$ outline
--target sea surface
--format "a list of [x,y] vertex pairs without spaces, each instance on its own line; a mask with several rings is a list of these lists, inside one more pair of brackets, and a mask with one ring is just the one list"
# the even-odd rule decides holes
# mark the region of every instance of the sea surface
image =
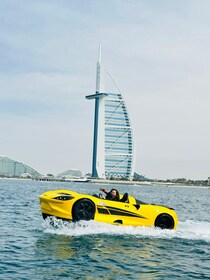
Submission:
[[[80,183],[44,182],[25,180],[0,179],[0,279],[55,279],[81,279],[88,280],[105,279],[109,280],[122,279],[210,279],[210,188],[204,187],[154,186],[140,185],[136,186],[120,185],[115,185],[121,193],[127,192],[146,202],[166,205],[175,208],[179,218],[178,230],[162,230],[157,228],[135,227],[122,227],[89,221],[85,221],[73,224],[60,221],[53,228],[48,221],[44,221],[41,216],[39,202],[39,195],[46,191],[54,189],[70,189],[83,193],[99,193],[100,184]],[[109,189],[112,185],[104,186]]]

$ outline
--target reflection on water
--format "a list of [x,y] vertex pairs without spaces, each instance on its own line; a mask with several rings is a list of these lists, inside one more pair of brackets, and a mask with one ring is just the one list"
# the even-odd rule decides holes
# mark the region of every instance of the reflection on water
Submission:
[[[201,223],[183,223],[177,231],[163,230],[155,228],[133,227],[120,227],[91,221],[87,222],[85,221],[77,223],[66,223],[59,220],[55,227],[45,221],[42,237],[37,240],[35,253],[37,259],[42,262],[41,270],[43,275],[50,275],[53,277],[60,275],[71,275],[71,277],[81,277],[71,279],[167,279],[164,275],[184,274],[189,272],[197,273],[198,267],[195,260],[191,260],[190,266],[186,256],[192,255],[192,248],[197,237],[195,226],[199,229],[200,238],[203,233],[204,240],[197,240],[199,250],[193,251],[193,254],[201,254],[209,241],[204,239],[206,238],[205,232],[201,226]],[[56,260],[56,265],[59,265],[59,269],[48,270],[49,260]],[[209,224],[205,222],[205,230]],[[85,266],[85,272],[82,271]],[[185,270],[183,273],[183,266]]]
[[71,244],[73,238],[71,237],[46,234],[47,235],[43,235],[42,239],[39,239],[36,243],[35,251],[38,258],[46,256],[48,256],[52,257],[53,255],[57,258],[62,259],[67,259],[71,258],[74,254],[74,250],[71,249],[71,246],[68,245]]
[[[171,253],[175,248],[175,242],[174,244],[169,240],[151,239],[134,237],[118,236],[96,235],[79,236],[75,237],[59,235],[43,234],[41,239],[37,240],[35,252],[36,258],[42,261],[43,273],[55,274],[55,270],[51,271],[45,269],[49,259],[56,259],[56,262],[62,261],[62,269],[72,274],[78,274],[78,266],[85,266],[89,271],[89,279],[97,279],[95,275],[100,275],[101,271],[107,278],[116,274],[133,279],[138,275],[142,277],[150,271],[153,278],[161,275],[161,267],[170,266],[173,262],[173,257],[171,257]],[[83,272],[80,270],[80,277],[84,277]],[[167,254],[167,246],[169,250]],[[58,275],[58,271],[56,271],[56,275]]]

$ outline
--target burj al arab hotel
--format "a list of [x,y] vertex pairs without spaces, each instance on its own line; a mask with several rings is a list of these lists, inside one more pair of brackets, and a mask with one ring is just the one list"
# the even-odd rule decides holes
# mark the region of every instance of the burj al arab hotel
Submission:
[[134,160],[135,156],[134,153],[133,132],[127,108],[122,96],[122,95],[118,89],[114,92],[108,92],[104,90],[103,78],[105,74],[105,71],[101,64],[101,44],[99,47],[99,52],[97,64],[96,85],[96,94],[86,96],[86,98],[91,100],[94,99],[95,101],[94,134],[93,145],[92,173],[92,177],[97,178],[109,179],[112,178],[121,178],[131,180],[134,173]]

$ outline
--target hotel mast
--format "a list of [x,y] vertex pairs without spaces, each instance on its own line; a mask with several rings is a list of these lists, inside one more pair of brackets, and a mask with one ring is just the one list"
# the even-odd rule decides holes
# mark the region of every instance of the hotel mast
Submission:
[[120,92],[116,93],[105,93],[104,90],[102,81],[104,72],[101,65],[101,44],[99,47],[99,52],[97,64],[96,79],[96,94],[86,96],[87,99],[95,99],[94,135],[93,144],[92,176],[95,178],[124,178],[129,180],[133,177],[134,169],[134,149],[132,128],[125,102]]

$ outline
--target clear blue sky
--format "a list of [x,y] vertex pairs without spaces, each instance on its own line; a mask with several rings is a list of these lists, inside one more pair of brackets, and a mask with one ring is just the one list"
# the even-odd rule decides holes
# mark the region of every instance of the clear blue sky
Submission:
[[4,155],[29,165],[43,174],[50,173],[56,174],[71,168],[80,169],[84,174],[91,171],[94,103],[86,100],[84,96],[95,92],[96,62],[99,42],[102,42],[102,59],[105,66],[115,79],[126,101],[134,129],[136,155],[136,171],[150,178],[158,178],[162,179],[182,177],[197,179],[206,179],[210,174],[210,27],[210,1],[187,0],[183,1],[151,0],[100,0],[73,1],[65,0],[0,0],[0,155]]

